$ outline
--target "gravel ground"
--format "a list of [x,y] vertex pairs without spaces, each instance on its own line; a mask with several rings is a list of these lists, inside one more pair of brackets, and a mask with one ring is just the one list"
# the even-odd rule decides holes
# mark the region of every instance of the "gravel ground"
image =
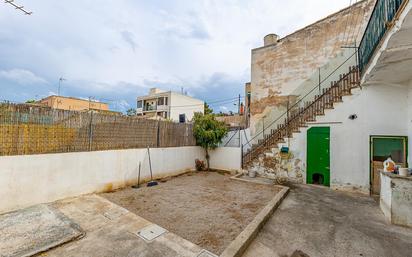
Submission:
[[213,172],[201,172],[199,173],[191,173],[177,177],[151,188],[145,187],[138,189],[129,188],[111,193],[100,194],[109,200],[150,221],[157,224],[178,235],[216,254],[221,254],[224,250],[254,218],[257,214],[280,190],[277,186],[262,185],[231,180],[229,175],[223,175]]

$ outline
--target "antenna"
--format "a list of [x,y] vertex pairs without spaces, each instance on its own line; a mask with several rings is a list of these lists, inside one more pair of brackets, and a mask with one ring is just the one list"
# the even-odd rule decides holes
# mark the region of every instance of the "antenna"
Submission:
[[24,6],[20,6],[14,3],[14,0],[5,0],[5,2],[4,3],[12,5],[14,7],[16,7],[14,8],[21,11],[26,15],[30,15],[34,12],[28,11],[27,12],[24,8]]
[[60,96],[61,83],[64,81],[66,81],[66,79],[62,77],[60,77],[59,80],[58,92],[58,96]]

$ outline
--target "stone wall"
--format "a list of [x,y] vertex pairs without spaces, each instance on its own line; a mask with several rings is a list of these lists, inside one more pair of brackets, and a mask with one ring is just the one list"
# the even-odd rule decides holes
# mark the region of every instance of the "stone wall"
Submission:
[[250,169],[256,171],[256,173],[262,176],[278,180],[279,184],[283,181],[289,181],[297,183],[305,183],[304,176],[305,171],[304,162],[300,159],[298,154],[294,151],[289,152],[289,154],[282,154],[278,148],[273,148],[272,150],[260,156],[258,160],[254,162]]
[[[342,45],[352,45],[355,41],[359,42],[365,28],[374,4],[375,0],[365,0],[337,13],[333,14],[282,39],[273,42],[263,47],[252,50],[251,107],[251,128],[252,136],[262,130],[265,122],[269,124],[285,111],[289,102],[293,102],[298,96],[294,94],[300,91],[299,86],[316,76],[315,87],[318,82],[318,72],[320,68],[325,77],[336,65],[325,66],[333,60],[338,65],[346,59],[347,55],[343,54]],[[355,59],[350,65],[354,65]]]

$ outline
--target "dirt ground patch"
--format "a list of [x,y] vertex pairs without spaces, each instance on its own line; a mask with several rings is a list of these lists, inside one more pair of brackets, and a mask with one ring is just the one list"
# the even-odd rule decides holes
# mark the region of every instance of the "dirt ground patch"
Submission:
[[216,254],[221,254],[224,250],[254,218],[257,214],[281,189],[275,186],[261,185],[231,180],[229,175],[222,175],[217,173],[200,172],[202,173],[192,173],[174,178],[155,187],[135,189],[131,188],[101,195],[111,201],[148,220],[159,225],[180,236]]

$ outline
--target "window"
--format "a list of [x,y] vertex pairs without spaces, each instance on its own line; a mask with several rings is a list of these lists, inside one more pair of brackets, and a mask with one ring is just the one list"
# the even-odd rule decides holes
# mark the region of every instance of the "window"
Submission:
[[158,105],[168,105],[168,97],[162,97],[158,99]]
[[180,114],[179,117],[179,122],[181,123],[185,123],[186,121],[186,115],[184,114]]
[[137,104],[137,108],[142,108],[143,104],[143,101],[138,101]]

